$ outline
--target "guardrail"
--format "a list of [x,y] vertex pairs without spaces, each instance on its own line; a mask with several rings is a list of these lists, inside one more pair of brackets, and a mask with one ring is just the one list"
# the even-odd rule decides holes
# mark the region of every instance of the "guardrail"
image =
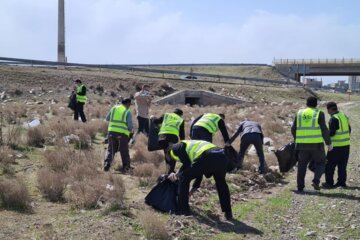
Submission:
[[[55,66],[76,67],[97,68],[114,69],[130,71],[135,71],[155,73],[163,74],[186,75],[190,75],[198,77],[205,77],[219,79],[226,79],[241,80],[249,82],[266,83],[280,85],[284,84],[289,85],[299,85],[299,83],[289,80],[291,79],[285,80],[281,79],[277,80],[264,79],[260,78],[243,77],[235,76],[212,74],[202,73],[192,73],[180,71],[168,70],[164,69],[144,68],[144,66],[150,67],[155,66],[194,66],[190,64],[185,64],[151,65],[130,65],[108,64],[92,64],[70,63],[63,63],[52,61],[47,61],[26,59],[10,58],[4,57],[0,57],[0,65],[2,61],[7,64],[23,65],[40,66]],[[234,66],[237,64],[194,64],[197,66]],[[273,67],[266,64],[239,64],[239,66],[266,66]]]
[[331,58],[327,59],[274,59],[273,61],[273,65],[284,64],[284,65],[301,64],[360,64],[360,59],[358,58],[342,58],[338,59],[336,58],[332,59]]

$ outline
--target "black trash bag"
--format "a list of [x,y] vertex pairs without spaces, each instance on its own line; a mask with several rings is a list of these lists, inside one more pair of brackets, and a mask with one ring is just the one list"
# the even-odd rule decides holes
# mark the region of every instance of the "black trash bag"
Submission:
[[297,157],[297,153],[295,149],[295,143],[293,142],[290,143],[283,146],[283,147],[276,151],[275,152],[276,157],[277,157],[280,170],[281,173],[287,172],[294,167],[298,160]]
[[177,181],[173,182],[168,179],[166,179],[154,186],[153,188],[148,194],[145,198],[145,203],[160,211],[165,212],[175,213],[178,209],[177,197],[178,193],[178,183]]
[[75,111],[76,107],[76,93],[74,92],[72,92],[69,98],[69,102],[68,106],[71,110]]
[[148,143],[148,151],[154,151],[163,149],[159,146],[158,142],[158,138],[159,128],[153,121],[154,120],[150,120],[149,130]]
[[228,158],[228,163],[227,172],[231,172],[240,167],[240,164],[238,160],[238,154],[236,150],[231,146],[225,146],[224,149],[225,156]]

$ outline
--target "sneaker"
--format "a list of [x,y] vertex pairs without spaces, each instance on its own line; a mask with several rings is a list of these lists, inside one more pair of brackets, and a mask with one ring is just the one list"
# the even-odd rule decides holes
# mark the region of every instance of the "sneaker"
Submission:
[[104,170],[106,172],[108,172],[110,168],[110,163],[109,162],[105,162],[104,165],[103,171]]
[[319,184],[313,183],[312,184],[313,188],[318,191],[319,189],[320,191],[320,187]]
[[230,221],[233,220],[233,216],[231,211],[227,212],[225,212],[225,218]]
[[329,184],[325,182],[326,183],[322,183],[322,187],[326,189],[331,189],[335,187],[334,185],[330,184]]

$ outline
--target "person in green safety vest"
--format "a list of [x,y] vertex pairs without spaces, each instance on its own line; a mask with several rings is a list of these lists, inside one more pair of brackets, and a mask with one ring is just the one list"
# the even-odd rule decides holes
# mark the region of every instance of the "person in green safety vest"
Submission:
[[225,143],[229,140],[229,136],[226,128],[224,120],[225,120],[225,115],[221,113],[219,114],[209,113],[205,113],[194,120],[192,124],[190,129],[191,135],[191,139],[198,140],[202,140],[210,142],[212,142],[213,138],[213,137],[218,130],[220,130],[222,134]]
[[[327,105],[327,110],[331,117],[329,121],[329,125],[330,135],[333,147],[333,150],[327,153],[327,162],[325,168],[325,178],[326,182],[322,186],[326,188],[341,187],[347,187],[346,181],[347,177],[347,173],[346,170],[348,162],[350,150],[350,138],[351,128],[348,117],[342,112],[338,110],[337,104],[334,102],[328,102]],[[333,179],[336,166],[338,169],[338,177],[337,182],[334,186],[334,179]]]
[[179,140],[185,140],[185,132],[184,121],[182,117],[183,113],[182,109],[176,108],[173,113],[167,113],[163,114],[160,118],[151,117],[154,124],[160,125],[160,129],[158,135],[158,141],[159,145],[164,151],[165,157],[165,161],[167,165],[168,169],[171,169],[174,163],[170,161],[167,157],[166,152],[171,145],[179,142]]
[[133,133],[132,115],[130,110],[131,100],[130,98],[126,98],[122,100],[120,105],[116,105],[112,107],[106,118],[108,122],[108,143],[107,156],[104,162],[104,171],[109,171],[115,154],[118,151],[120,151],[122,162],[122,167],[121,171],[125,173],[129,171],[131,168],[130,164],[129,145],[128,143]]
[[172,171],[167,177],[172,181],[179,180],[179,191],[178,202],[179,210],[177,214],[182,215],[191,215],[191,212],[189,204],[189,187],[191,180],[200,177],[204,175],[209,178],[212,176],[214,178],[222,211],[225,213],[226,219],[231,220],[233,219],[232,213],[229,189],[225,178],[227,170],[227,166],[229,161],[225,155],[224,150],[209,142],[200,140],[184,140],[179,143],[172,145],[167,152],[168,158],[175,162],[181,162],[182,166],[177,173],[173,172],[174,168],[170,170]]
[[[205,113],[194,119],[190,128],[191,139],[194,140],[205,140],[203,141],[213,142],[213,136],[219,129],[222,134],[225,144],[229,139],[229,137],[224,120],[225,120],[225,115],[221,113],[217,114],[211,113]],[[191,196],[200,187],[202,180],[202,176],[201,178],[196,179],[193,184],[190,192]]]
[[328,151],[332,150],[331,140],[330,138],[329,131],[326,125],[324,112],[317,108],[317,98],[313,97],[308,97],[306,103],[307,107],[298,111],[291,128],[291,132],[295,140],[295,148],[298,152],[298,161],[297,184],[297,189],[299,193],[302,193],[305,186],[305,178],[307,167],[310,161],[313,161],[315,169],[312,184],[315,190],[320,190],[320,180],[325,168],[325,155],[324,142],[328,147]]
[[76,81],[75,79],[76,88],[75,86],[76,100],[76,105],[74,111],[74,120],[78,121],[79,115],[82,121],[83,122],[87,122],[86,117],[84,113],[84,106],[87,100],[86,93],[86,87],[79,78]]

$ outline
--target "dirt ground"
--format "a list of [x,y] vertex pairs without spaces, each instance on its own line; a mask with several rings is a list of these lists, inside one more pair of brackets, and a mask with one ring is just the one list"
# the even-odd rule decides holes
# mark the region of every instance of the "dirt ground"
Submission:
[[[122,177],[126,189],[125,208],[110,210],[100,207],[90,209],[78,208],[67,202],[51,202],[44,198],[38,187],[37,180],[37,171],[44,167],[44,148],[30,148],[26,150],[17,150],[16,162],[13,166],[17,177],[22,178],[30,192],[31,202],[31,211],[22,212],[0,208],[0,239],[330,239],[360,239],[360,224],[359,220],[360,208],[360,159],[359,155],[360,139],[359,131],[360,103],[357,101],[347,102],[347,96],[323,94],[325,101],[334,99],[342,102],[341,109],[349,115],[352,126],[352,144],[348,170],[348,188],[314,191],[311,186],[312,172],[307,173],[305,194],[298,194],[292,191],[296,189],[296,169],[283,176],[276,174],[267,177],[261,176],[254,172],[257,162],[256,156],[250,153],[246,158],[248,169],[234,174],[228,174],[227,179],[231,193],[232,204],[235,220],[231,222],[225,220],[220,210],[216,191],[213,180],[208,179],[203,182],[201,190],[193,195],[190,203],[195,215],[188,217],[177,216],[156,212],[144,203],[144,198],[151,188],[152,184],[145,185],[141,178],[133,175],[125,175],[113,170],[109,173]],[[39,115],[45,123],[51,122],[53,116],[43,109],[57,110],[59,115],[71,121],[71,113],[64,109],[67,95],[73,86],[68,82],[78,77],[86,79],[88,86],[94,86],[90,94],[92,101],[87,108],[93,118],[98,120],[102,118],[116,98],[111,96],[111,89],[118,89],[117,95],[133,93],[136,85],[145,82],[152,84],[154,90],[159,90],[164,82],[159,82],[153,79],[136,79],[123,73],[98,71],[84,71],[60,72],[46,69],[18,68],[11,68],[0,66],[0,92],[5,91],[7,98],[2,100],[1,105],[3,109],[16,102],[27,109],[34,108],[37,112],[21,119],[25,121]],[[237,113],[229,119],[230,134],[236,129],[236,122],[242,117],[250,114],[263,124],[269,123],[267,116],[278,116],[277,121],[287,126],[279,129],[277,125],[267,125],[267,133],[275,142],[273,147],[278,148],[291,140],[289,122],[306,97],[302,90],[297,89],[244,86],[231,86],[213,83],[212,87],[219,93],[245,97],[254,102],[253,106],[233,108],[225,107],[225,111]],[[170,82],[173,89],[197,88],[208,88],[209,86],[196,83],[187,84]],[[97,136],[92,146],[102,157],[105,153],[105,145],[101,143],[102,136]],[[150,230],[146,228],[146,222],[158,224],[151,230],[156,232],[167,231],[167,238],[162,235],[148,235]],[[190,109],[185,117],[189,123],[192,117],[206,110],[194,107]],[[273,153],[266,148],[266,159],[275,167],[276,159]],[[152,113],[159,114],[171,106],[157,106]],[[139,150],[135,145],[131,152],[131,156],[135,158],[135,152]],[[98,167],[101,171],[102,159],[98,159]],[[221,144],[222,139],[217,136],[215,141]],[[100,95],[98,85],[105,89]],[[15,94],[16,89],[21,90],[21,94]],[[262,115],[257,116],[257,111],[263,111]],[[239,141],[233,145],[238,149]],[[120,162],[119,155],[115,161]],[[217,106],[213,110],[221,110]],[[97,110],[95,105],[101,105]]]

